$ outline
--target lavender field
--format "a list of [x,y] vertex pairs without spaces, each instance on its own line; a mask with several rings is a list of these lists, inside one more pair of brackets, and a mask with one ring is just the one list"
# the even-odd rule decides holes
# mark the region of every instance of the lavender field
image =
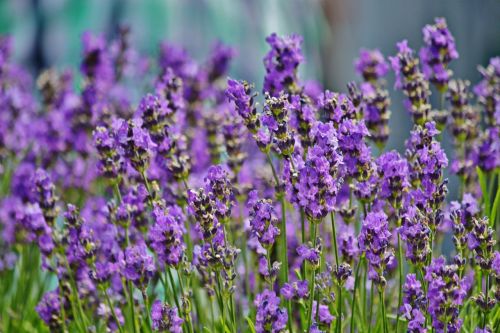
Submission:
[[[49,68],[36,76],[13,59],[13,37],[0,36],[0,327],[0,332],[165,332],[338,333],[441,332],[500,333],[500,67],[500,56],[478,65],[477,79],[457,77],[450,68],[461,60],[455,40],[445,18],[437,18],[423,27],[419,45],[395,40],[392,54],[359,45],[359,55],[351,61],[358,80],[346,82],[342,91],[331,91],[318,80],[302,79],[300,69],[306,61],[301,35],[269,34],[261,61],[264,75],[258,83],[230,74],[232,60],[248,56],[227,44],[215,42],[205,58],[193,57],[178,43],[162,42],[156,54],[142,54],[130,41],[134,30],[123,25],[113,39],[90,31],[81,36],[79,68]],[[409,113],[413,128],[405,135],[403,151],[386,148],[394,127],[388,124],[392,114]],[[449,176],[458,179],[458,193],[449,193]],[[391,104],[392,96],[404,96],[403,106]],[[451,151],[444,151],[444,141],[450,143]]]

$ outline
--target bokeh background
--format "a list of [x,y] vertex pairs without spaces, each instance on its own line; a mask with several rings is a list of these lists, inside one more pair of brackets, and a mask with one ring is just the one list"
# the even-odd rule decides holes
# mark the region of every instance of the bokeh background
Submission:
[[[0,0],[0,33],[14,36],[14,59],[31,69],[35,75],[48,66],[61,69],[78,68],[81,51],[81,35],[86,29],[113,38],[121,24],[128,24],[132,30],[131,39],[133,46],[143,53],[156,56],[160,42],[165,39],[182,45],[197,59],[204,59],[214,41],[220,40],[235,47],[239,53],[231,68],[231,76],[255,82],[259,91],[264,73],[262,59],[267,49],[264,38],[272,32],[281,34],[298,33],[304,36],[303,48],[307,60],[300,70],[302,78],[319,80],[327,89],[344,91],[346,82],[357,79],[352,65],[360,48],[378,48],[387,56],[396,53],[395,43],[408,38],[411,47],[418,50],[422,44],[422,27],[438,16],[445,17],[456,40],[460,59],[451,65],[456,77],[466,78],[475,83],[480,79],[476,69],[478,64],[486,65],[490,57],[500,54],[500,0],[418,0],[189,0]],[[404,150],[404,142],[411,128],[410,118],[402,106],[400,92],[391,92],[391,135],[386,149]],[[456,194],[456,180],[451,177],[450,191]],[[390,87],[394,79],[391,72],[388,79]],[[445,147],[450,147],[445,135]]]

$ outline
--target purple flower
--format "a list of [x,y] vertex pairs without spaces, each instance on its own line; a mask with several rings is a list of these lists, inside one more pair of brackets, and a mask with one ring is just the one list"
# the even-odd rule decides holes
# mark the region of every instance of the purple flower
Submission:
[[165,114],[167,119],[171,121],[175,114],[180,110],[185,109],[185,102],[183,96],[183,83],[181,78],[175,75],[173,70],[171,68],[167,68],[164,73],[161,77],[156,84],[155,90],[158,95],[162,96],[165,101],[166,105],[168,109]]
[[199,229],[203,236],[204,240],[210,241],[216,234],[220,229],[220,224],[215,214],[215,203],[212,199],[207,193],[203,187],[197,190],[188,190],[188,201],[190,213],[194,215],[198,223]]
[[159,261],[168,265],[177,266],[180,262],[184,253],[185,247],[183,239],[183,235],[186,231],[184,225],[185,217],[180,207],[176,206],[172,206],[165,208],[158,204],[155,204],[152,214],[154,223],[150,228],[149,233],[149,239],[151,243],[151,247],[157,254]]
[[427,216],[421,212],[418,208],[412,205],[408,205],[402,217],[402,226],[400,229],[402,239],[406,241],[406,258],[412,262],[413,264],[423,266],[431,252],[431,246],[430,242],[431,230]]
[[492,265],[492,269],[495,275],[500,279],[500,252],[496,251],[495,251],[493,255]]
[[227,46],[220,42],[217,42],[214,46],[207,65],[208,69],[208,79],[211,83],[224,76],[228,72],[230,62],[235,55],[236,55],[236,51],[232,48]]
[[350,225],[343,223],[337,223],[338,227],[337,232],[337,236],[338,248],[339,252],[342,256],[343,261],[347,262],[352,264],[353,260],[357,257],[359,253],[358,242],[357,238],[355,234],[354,225],[350,224]]
[[303,148],[307,148],[311,146],[312,142],[311,135],[310,133],[314,124],[316,121],[316,115],[317,109],[310,97],[309,97],[303,93],[299,95],[292,95],[290,98],[290,102],[288,106],[292,118],[290,122],[293,128],[295,128],[300,137],[300,143]]
[[109,81],[113,79],[113,67],[110,55],[107,50],[105,38],[101,36],[93,36],[90,32],[86,32],[82,35],[83,53],[83,59],[81,65],[81,72],[92,80]]
[[[106,326],[109,332],[114,332],[119,331],[119,326],[124,326],[125,320],[121,310],[119,307],[114,308],[113,310],[117,318],[114,317],[113,313],[107,304],[101,303],[97,309],[97,313],[99,317],[104,319],[106,323]],[[116,318],[119,321],[116,322]]]
[[206,177],[204,179],[205,185],[204,190],[212,201],[215,209],[215,214],[219,221],[220,222],[225,224],[231,215],[232,208],[235,202],[235,196],[233,187],[229,179],[229,176],[226,170],[219,165],[209,166]]
[[182,331],[182,325],[184,321],[183,319],[179,317],[177,308],[172,307],[166,303],[156,300],[151,307],[151,314],[152,326],[153,330],[160,332],[181,333]]
[[126,279],[131,281],[139,288],[144,288],[148,285],[149,281],[153,276],[155,269],[153,257],[148,254],[146,245],[143,242],[129,247],[125,249],[123,266],[122,269],[122,273]]
[[358,119],[359,114],[352,101],[347,95],[340,93],[335,93],[327,90],[320,96],[319,105],[323,110],[324,115],[328,120],[332,121],[335,127],[338,127],[340,123],[346,119]]
[[480,66],[479,69],[482,79],[474,88],[474,93],[478,96],[478,100],[485,110],[486,115],[485,119],[488,126],[498,126],[500,123],[500,97],[499,99],[500,91],[500,57],[495,57],[490,60],[487,67]]
[[27,204],[17,217],[24,229],[28,232],[26,240],[37,243],[43,255],[47,257],[51,255],[55,245],[52,236],[52,228],[47,224],[42,211],[38,204]]
[[418,64],[418,59],[415,58],[413,54],[413,49],[409,48],[407,40],[403,40],[397,44],[398,52],[396,56],[389,58],[393,69],[396,75],[396,79],[395,88],[402,89],[407,98],[404,102],[405,106],[412,116],[415,123],[422,124],[428,119],[431,107],[429,103],[429,99],[430,91],[428,82],[420,71]]
[[279,95],[279,97],[272,97],[268,94],[266,94],[266,99],[264,109],[264,114],[262,118],[262,122],[268,129],[272,136],[273,147],[283,158],[288,158],[293,154],[295,145],[295,136],[291,129],[289,119],[290,114],[293,107],[287,100],[287,95],[283,94]]
[[452,35],[447,26],[446,20],[443,18],[436,18],[434,25],[426,25],[423,29],[423,33],[425,45],[420,51],[420,58],[422,61],[423,72],[427,80],[434,82],[439,89],[445,89],[452,74],[451,70],[447,68],[452,59],[457,59],[459,55],[456,49],[454,37]]
[[492,171],[500,166],[500,127],[489,127],[484,132],[480,139],[478,154],[478,164],[480,168],[486,171]]
[[126,121],[120,119],[117,123],[117,130],[116,137],[124,152],[124,156],[135,169],[141,173],[146,171],[149,165],[149,160],[153,151],[157,145],[152,141],[150,136],[145,130],[141,128],[141,120],[137,119]]
[[374,82],[365,82],[361,85],[361,89],[364,106],[364,119],[367,127],[370,133],[369,139],[373,141],[380,148],[384,146],[389,136],[389,132],[390,130],[388,124],[391,112],[389,109],[390,101],[389,94],[383,81],[376,81]]
[[459,309],[463,302],[467,294],[466,283],[459,277],[457,265],[447,265],[443,256],[432,260],[432,262],[426,269],[425,279],[428,283],[428,290],[427,294],[428,300],[428,310],[432,318],[432,326],[438,332],[444,332],[444,326],[447,326],[446,332],[459,332],[463,321],[458,317],[459,313]]
[[99,126],[94,130],[93,135],[94,145],[98,153],[98,169],[100,173],[106,177],[113,179],[117,178],[119,174],[123,171],[123,163],[117,149],[118,144],[115,137],[114,133],[105,127]]
[[371,152],[364,139],[370,135],[363,120],[360,121],[356,120],[346,119],[338,126],[338,138],[339,146],[343,156],[343,172],[347,178],[348,177],[362,180],[366,178],[365,171],[368,169],[371,162]]
[[58,289],[45,293],[40,301],[36,307],[36,310],[41,319],[53,330],[57,331],[62,328],[62,324],[61,307],[62,303],[59,295],[59,291]]
[[254,103],[254,98],[255,94],[252,93],[252,86],[245,81],[239,81],[231,79],[228,79],[227,84],[227,88],[225,91],[228,100],[234,103],[236,111],[242,118],[249,131],[254,135],[260,127],[260,118]]
[[66,221],[67,236],[65,240],[66,246],[66,255],[70,264],[75,265],[85,265],[86,260],[91,258],[95,255],[96,243],[92,228],[90,226],[85,220],[81,218],[78,210],[74,205],[68,204],[67,210],[64,214]]
[[302,41],[302,37],[295,35],[280,37],[274,33],[266,38],[266,42],[270,45],[271,49],[264,58],[264,63],[266,71],[263,91],[268,92],[271,96],[278,97],[281,91],[289,92],[293,92],[298,89],[298,84],[297,71],[298,67],[304,60],[301,48]]
[[307,280],[301,280],[291,283],[284,283],[282,289],[281,287],[280,293],[285,299],[290,300],[292,299],[297,300],[303,299],[307,297],[308,297],[309,291],[309,285]]
[[280,232],[278,225],[278,219],[273,205],[271,200],[262,199],[258,199],[257,195],[257,191],[251,191],[248,196],[249,197],[248,206],[250,210],[249,214],[250,222],[250,229],[253,236],[257,237],[261,245],[268,249],[273,245]]
[[359,58],[355,62],[355,66],[357,73],[363,77],[367,81],[375,81],[383,77],[387,74],[389,67],[384,57],[381,52],[377,49],[373,50],[361,49],[360,51]]
[[311,265],[315,266],[315,267],[319,265],[321,254],[321,246],[320,242],[316,242],[319,244],[315,247],[311,246],[311,244],[302,244],[297,247],[297,252],[300,257],[302,261],[308,261]]
[[376,161],[381,183],[380,194],[382,198],[388,200],[394,209],[401,208],[404,193],[407,191],[410,184],[408,178],[409,174],[407,161],[400,156],[398,152],[394,151],[383,153]]
[[496,243],[494,236],[495,231],[490,226],[488,217],[479,219],[475,218],[472,221],[472,230],[468,233],[467,240],[468,247],[474,255],[474,262],[484,270],[490,270],[492,266],[493,254],[494,247]]
[[235,176],[237,176],[247,155],[247,153],[243,150],[247,135],[246,129],[240,118],[232,113],[227,115],[222,127],[222,132],[224,139],[224,145],[228,156],[227,163]]
[[168,134],[167,131],[168,125],[167,121],[173,111],[169,109],[166,101],[157,95],[148,94],[141,99],[137,113],[142,119],[142,127],[148,131],[152,141],[159,145],[163,142]]
[[42,169],[38,169],[34,176],[34,180],[35,190],[38,195],[38,203],[43,212],[43,215],[47,224],[50,226],[54,226],[55,220],[57,216],[56,204],[57,198],[55,195],[55,186],[52,181],[50,176],[46,171]]
[[370,270],[369,275],[370,279],[384,288],[386,281],[383,275],[388,264],[394,260],[394,252],[390,245],[390,239],[392,235],[390,231],[386,214],[382,212],[370,212],[364,220],[358,239],[359,246],[361,251],[365,252],[366,256],[370,265]]
[[408,321],[408,332],[415,333],[422,333],[427,332],[425,325],[425,319],[424,315],[427,304],[427,300],[422,288],[421,282],[417,280],[415,274],[410,274],[406,276],[406,281],[403,287],[403,304],[400,311]]
[[302,207],[309,218],[316,221],[320,220],[334,209],[337,195],[343,180],[339,175],[339,169],[343,162],[343,157],[338,151],[338,144],[335,131],[331,123],[325,123],[317,122],[313,127],[311,134],[313,145],[308,151],[306,161],[301,165],[297,166],[298,170],[294,175],[291,184],[287,184],[289,199]]
[[317,301],[313,301],[312,313],[312,317],[314,318],[318,318],[318,320],[317,324],[321,327],[326,329],[329,328],[335,317],[331,314],[328,306],[323,304],[319,304],[319,309],[317,310],[318,306]]
[[285,332],[288,318],[288,314],[284,308],[280,308],[280,299],[276,296],[275,292],[266,289],[261,293],[256,295],[254,302],[256,309],[256,319],[255,328],[257,333],[276,333]]

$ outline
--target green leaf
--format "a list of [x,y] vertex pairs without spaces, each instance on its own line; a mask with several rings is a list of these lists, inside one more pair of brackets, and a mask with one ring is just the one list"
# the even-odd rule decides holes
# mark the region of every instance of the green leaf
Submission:
[[246,320],[248,324],[248,326],[250,330],[250,332],[255,333],[256,333],[255,327],[253,322],[249,317],[245,317]]
[[485,209],[485,213],[488,217],[490,214],[490,200],[487,186],[486,177],[486,176],[482,170],[478,167],[476,167],[476,169],[478,176],[481,189],[483,197],[483,200]]
[[494,226],[495,225],[498,211],[500,208],[500,177],[499,179],[499,183],[497,189],[497,190],[493,204],[493,205],[490,216],[490,226]]

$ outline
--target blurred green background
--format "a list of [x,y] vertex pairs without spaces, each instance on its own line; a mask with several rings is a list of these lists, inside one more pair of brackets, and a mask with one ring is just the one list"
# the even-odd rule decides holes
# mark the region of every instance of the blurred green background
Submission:
[[[345,90],[345,83],[356,78],[352,64],[361,47],[378,48],[387,56],[395,54],[395,44],[402,39],[408,39],[411,47],[418,50],[422,44],[422,27],[438,16],[445,17],[456,40],[460,58],[451,65],[456,77],[467,78],[474,83],[480,79],[476,68],[478,64],[487,64],[489,58],[500,53],[500,0],[418,0],[198,0],[0,0],[0,33],[13,35],[14,39],[15,59],[31,69],[35,75],[43,68],[51,66],[77,69],[81,50],[80,35],[87,29],[113,38],[120,24],[127,24],[132,28],[131,42],[140,52],[156,57],[159,41],[168,40],[184,46],[197,59],[204,59],[214,41],[218,39],[235,47],[239,53],[232,66],[231,76],[255,82],[259,91],[264,73],[262,59],[267,49],[264,38],[272,32],[283,34],[298,33],[304,36],[304,50],[306,62],[301,69],[302,78],[319,80],[327,88],[333,90]],[[392,104],[391,135],[386,149],[396,148],[401,151],[411,126],[411,121],[401,102],[401,92],[391,92]],[[388,79],[390,88],[393,83],[392,72]]]

